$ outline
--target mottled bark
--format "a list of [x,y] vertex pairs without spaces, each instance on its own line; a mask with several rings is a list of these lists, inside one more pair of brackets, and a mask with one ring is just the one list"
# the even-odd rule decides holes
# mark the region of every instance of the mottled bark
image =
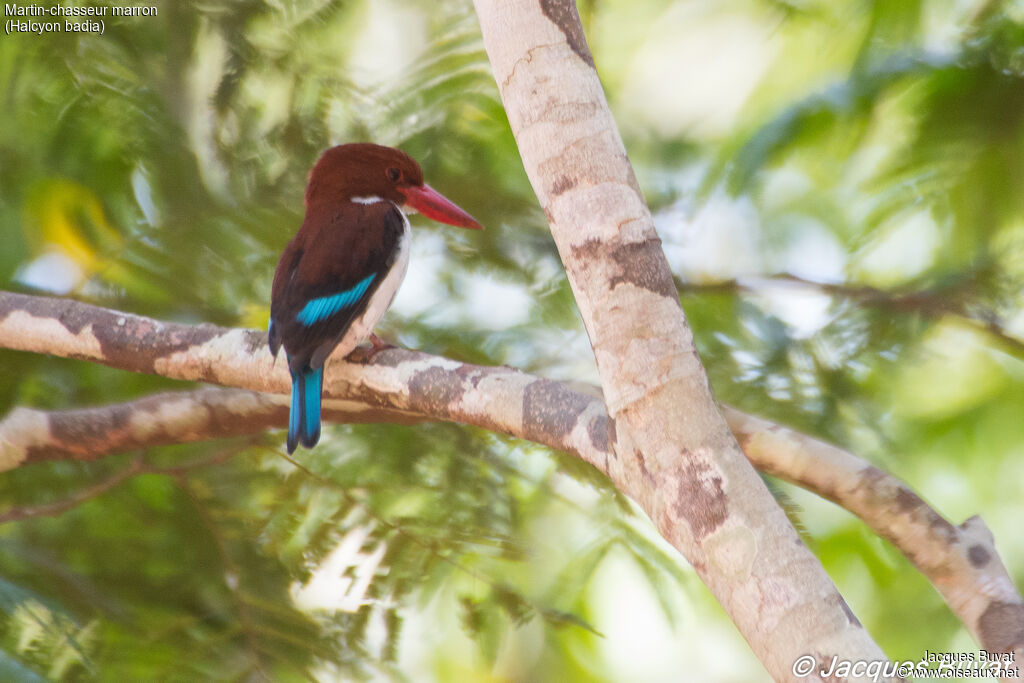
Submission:
[[798,680],[791,670],[797,658],[810,653],[823,663],[835,656],[847,660],[882,660],[884,655],[855,617],[813,554],[808,550],[738,446],[712,396],[660,242],[607,103],[572,0],[475,0],[485,45],[524,166],[549,223],[594,350],[609,417],[614,426],[609,472],[619,487],[639,503],[662,533],[693,565],[775,680]]
[[723,406],[723,412],[748,458],[760,471],[785,479],[837,503],[859,517],[875,532],[892,543],[930,580],[981,647],[991,652],[1015,652],[1015,662],[1024,661],[1024,603],[996,550],[993,535],[980,517],[975,516],[956,527],[930,506],[904,482],[844,450],[772,423]]
[[[575,393],[559,391],[562,385],[505,367],[475,366],[404,349],[389,349],[377,353],[370,364],[335,358],[329,358],[324,383],[325,409],[350,416],[355,421],[403,421],[423,415],[429,419],[464,422],[574,452],[600,468],[606,455],[593,444],[606,440],[607,419],[599,400],[580,405]],[[276,362],[268,350],[264,331],[169,323],[68,300],[0,292],[0,347],[86,360],[118,368],[159,374],[173,379],[208,382],[252,391],[288,394],[291,382],[283,359]],[[25,435],[9,441],[0,451],[0,471],[14,467],[27,458],[40,415],[31,410],[15,416]],[[135,421],[124,415],[119,429],[127,445],[169,398],[154,396]],[[242,393],[238,401],[258,403],[270,412],[281,409],[284,399]],[[571,426],[552,415],[563,402],[570,402],[575,420]],[[231,407],[229,399],[211,397],[206,400],[217,401],[226,409]],[[199,423],[212,416],[196,414]],[[82,433],[90,428],[75,426]]]
[[[221,389],[208,387],[196,390],[153,394],[130,402],[63,411],[42,411],[21,407],[14,409],[0,421],[0,470],[43,462],[66,460],[91,461],[110,455],[153,447],[257,434],[270,428],[286,426],[289,412],[289,396],[261,393],[239,389]],[[329,421],[348,424],[378,422],[409,424],[424,421],[405,412],[354,401],[326,400],[323,405],[323,418]]]
[[[273,370],[280,377],[259,377],[241,367],[270,363],[263,332],[170,324],[71,301],[0,293],[0,347],[85,359],[117,367],[124,361],[133,367],[140,337],[149,343],[147,368],[178,379],[195,379],[201,357],[214,343],[223,362],[201,371],[212,381],[280,392],[269,395],[241,389],[204,388],[192,391],[156,394],[129,403],[56,412],[17,408],[0,421],[0,470],[47,460],[90,460],[110,454],[166,444],[254,434],[286,423],[289,383],[283,367]],[[798,484],[847,508],[902,551],[935,585],[982,646],[991,651],[1016,650],[1024,660],[1024,608],[981,520],[974,518],[956,528],[928,506],[906,485],[846,451],[725,406],[721,408],[754,467]],[[324,410],[327,420],[350,423],[379,422],[407,423],[448,420],[495,430],[573,454],[610,476],[617,487],[623,484],[609,468],[610,424],[598,387],[558,383],[505,367],[474,366],[411,351],[391,348],[365,364],[330,361]]]

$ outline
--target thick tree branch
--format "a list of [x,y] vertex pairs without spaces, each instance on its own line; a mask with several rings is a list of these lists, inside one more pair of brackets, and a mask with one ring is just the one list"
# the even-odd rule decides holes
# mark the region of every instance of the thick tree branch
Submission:
[[525,169],[547,218],[593,347],[609,416],[610,472],[613,480],[647,512],[663,536],[691,562],[775,680],[795,680],[793,662],[810,653],[823,665],[834,657],[851,661],[881,660],[885,656],[857,620],[813,554],[805,546],[743,454],[714,401],[679,302],[672,275],[595,70],[573,0],[475,0],[484,42]]
[[[104,456],[152,447],[255,434],[274,426],[283,426],[287,422],[289,401],[287,396],[260,393],[239,389],[202,388],[194,391],[154,394],[131,402],[81,409],[47,412],[18,407],[0,422],[0,463],[25,464],[57,460],[94,460]],[[337,423],[382,422],[404,424],[422,421],[403,412],[349,401],[328,400],[323,403],[324,418]]]
[[785,479],[837,503],[860,518],[876,533],[891,542],[931,581],[950,607],[984,649],[995,652],[1015,652],[1015,661],[1024,661],[1024,602],[996,551],[993,536],[980,517],[975,516],[956,527],[933,509],[904,482],[850,453],[834,446],[723,405],[723,412],[749,459],[760,471]]
[[[387,349],[365,364],[336,358],[329,359],[324,382],[325,410],[348,421],[413,421],[420,419],[457,421],[516,436],[576,454],[605,472],[609,421],[601,404],[556,382],[508,368],[474,366],[409,350]],[[290,382],[285,362],[275,362],[266,346],[266,333],[250,330],[168,323],[73,301],[0,292],[0,347],[91,361],[117,368],[270,393],[288,394]],[[234,420],[251,420],[266,428],[272,415],[286,415],[284,399],[244,392],[234,395],[210,392],[187,410],[175,411],[173,394],[142,399],[138,414],[120,413],[114,434],[107,436],[92,427],[88,411],[73,411],[77,418],[59,417],[61,449],[75,450],[74,442],[89,443],[96,453],[104,439],[117,440],[119,449],[146,439],[170,439],[153,420],[157,414],[180,412],[172,429],[186,433],[208,429],[226,437]],[[20,408],[5,420],[6,446],[0,450],[0,471],[14,467],[25,461],[42,459],[51,426],[46,415]]]

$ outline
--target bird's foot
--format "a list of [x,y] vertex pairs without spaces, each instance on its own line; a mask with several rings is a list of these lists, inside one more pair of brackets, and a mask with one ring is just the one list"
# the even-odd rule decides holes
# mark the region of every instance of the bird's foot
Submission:
[[379,352],[389,349],[398,348],[397,346],[381,339],[376,334],[370,333],[369,340],[372,346],[368,348],[364,347],[358,347],[349,355],[349,359],[358,362],[365,363],[371,361]]
[[397,348],[397,346],[383,340],[372,332],[368,338],[372,345],[372,354],[374,355],[383,350],[393,348]]

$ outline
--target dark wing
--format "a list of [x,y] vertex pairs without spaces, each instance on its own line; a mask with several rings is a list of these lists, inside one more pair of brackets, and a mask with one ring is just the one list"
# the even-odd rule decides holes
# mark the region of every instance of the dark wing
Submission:
[[302,255],[302,250],[299,246],[298,234],[287,246],[279,260],[273,281],[271,299],[271,316],[268,331],[268,341],[272,355],[276,357],[282,344],[282,330],[280,325],[276,325],[274,318],[275,312],[279,310],[284,298],[284,291],[294,274]]
[[370,300],[395,261],[404,228],[404,218],[393,203],[382,201],[370,205],[345,202],[330,210],[308,213],[302,227],[283,254],[276,270],[272,289],[270,342],[272,351],[283,344],[293,368],[299,369],[307,365],[315,352],[323,347],[328,352],[337,344],[354,320],[364,312]]

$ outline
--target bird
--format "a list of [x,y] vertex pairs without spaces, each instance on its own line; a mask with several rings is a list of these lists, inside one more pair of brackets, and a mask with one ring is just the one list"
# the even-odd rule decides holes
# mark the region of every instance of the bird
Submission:
[[311,449],[319,442],[321,427],[321,396],[325,360],[333,353],[343,358],[369,337],[377,351],[382,345],[372,332],[394,298],[408,267],[411,235],[407,213],[418,212],[433,220],[468,229],[483,229],[473,217],[425,183],[420,165],[402,150],[365,142],[337,145],[324,151],[310,172],[304,198],[305,212],[303,223],[280,257],[273,279],[268,340],[274,360],[283,346],[292,380],[290,409],[286,447],[290,455],[299,444]]

